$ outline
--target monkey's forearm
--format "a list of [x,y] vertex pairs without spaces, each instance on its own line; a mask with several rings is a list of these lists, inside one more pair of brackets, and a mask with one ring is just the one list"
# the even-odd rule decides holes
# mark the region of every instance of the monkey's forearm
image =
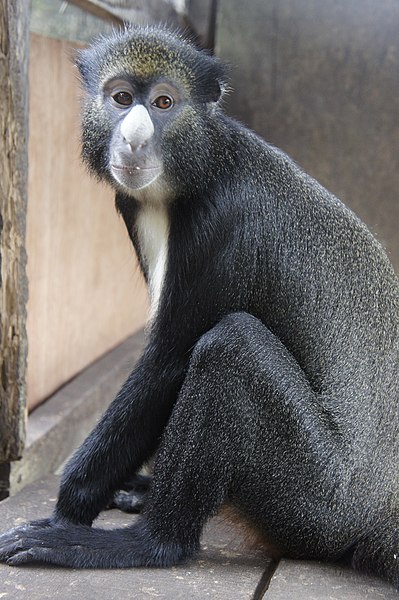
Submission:
[[150,359],[144,356],[102,418],[95,428],[68,463],[63,473],[58,501],[54,515],[56,519],[66,519],[75,523],[91,524],[101,510],[105,508],[115,490],[151,456],[157,447],[160,435],[169,416],[180,382],[175,363],[170,371],[165,364],[157,370],[157,376],[154,376],[154,357]]

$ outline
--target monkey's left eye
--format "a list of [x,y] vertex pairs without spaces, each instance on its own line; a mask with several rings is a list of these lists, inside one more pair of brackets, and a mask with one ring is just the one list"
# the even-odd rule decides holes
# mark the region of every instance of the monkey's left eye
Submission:
[[133,102],[133,97],[131,93],[124,91],[120,91],[112,95],[112,98],[116,104],[124,106],[130,106]]
[[165,110],[169,109],[173,106],[174,102],[172,98],[166,95],[162,95],[158,97],[152,102],[152,105],[160,109]]

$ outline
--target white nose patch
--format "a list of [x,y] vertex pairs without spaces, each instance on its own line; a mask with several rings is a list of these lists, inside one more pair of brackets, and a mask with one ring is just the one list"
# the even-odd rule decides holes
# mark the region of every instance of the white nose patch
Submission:
[[150,140],[154,133],[154,126],[146,108],[142,105],[133,106],[122,122],[120,129],[121,134],[128,144],[136,148],[145,144]]

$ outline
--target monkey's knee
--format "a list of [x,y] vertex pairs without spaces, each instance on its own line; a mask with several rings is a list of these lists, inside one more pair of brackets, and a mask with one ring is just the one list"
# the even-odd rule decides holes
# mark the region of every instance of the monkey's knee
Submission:
[[267,335],[267,328],[256,317],[244,312],[238,312],[226,315],[210,330],[199,339],[194,348],[190,363],[190,367],[200,371],[206,369],[211,368],[220,367],[222,363],[229,366],[232,358],[244,354],[244,348],[250,350],[262,336]]
[[232,384],[229,380],[229,375],[234,375],[239,383],[245,384],[252,383],[252,394],[273,398],[276,391],[280,390],[281,394],[287,394],[289,382],[292,388],[300,389],[303,397],[307,397],[311,391],[302,370],[297,362],[278,337],[273,334],[259,319],[245,312],[237,312],[226,315],[210,330],[200,338],[194,349],[189,366],[189,372],[203,376],[207,374],[212,378],[222,377],[224,390],[228,390]]

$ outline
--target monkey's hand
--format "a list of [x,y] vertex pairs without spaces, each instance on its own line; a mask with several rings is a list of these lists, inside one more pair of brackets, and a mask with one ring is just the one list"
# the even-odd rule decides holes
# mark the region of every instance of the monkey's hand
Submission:
[[0,561],[12,566],[36,562],[76,568],[120,568],[144,566],[170,566],[179,562],[185,558],[183,549],[178,544],[164,544],[156,541],[150,536],[145,518],[142,518],[130,527],[122,529],[108,530],[94,528],[84,525],[76,525],[68,522],[49,519],[32,522],[12,529],[0,536]]
[[[54,525],[51,518],[46,518],[30,522],[16,527],[9,530],[0,536],[0,562],[5,562],[10,565],[36,561],[36,560],[43,561],[44,559],[40,557],[40,549],[46,551],[46,545],[45,541],[48,536],[48,532],[54,530]],[[35,553],[35,542],[37,543],[39,552]]]

